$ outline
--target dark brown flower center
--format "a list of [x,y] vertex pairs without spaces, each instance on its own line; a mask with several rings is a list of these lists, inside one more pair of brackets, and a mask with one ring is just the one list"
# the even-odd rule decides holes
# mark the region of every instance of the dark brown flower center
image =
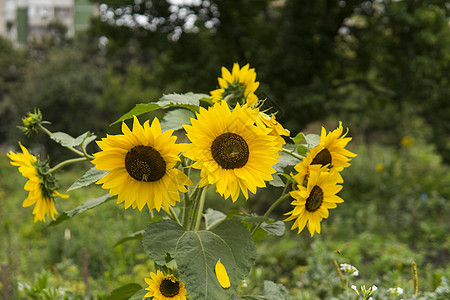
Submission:
[[316,155],[311,163],[312,164],[319,164],[323,166],[329,165],[329,169],[330,168],[333,166],[331,165],[332,161],[332,157],[330,151],[326,148],[324,148]]
[[217,137],[212,143],[211,148],[212,155],[214,159],[222,168],[227,169],[241,168],[246,164],[249,158],[249,150],[248,146],[246,142],[242,137],[237,134],[233,133],[224,133]]
[[163,279],[160,285],[160,291],[163,296],[168,297],[174,297],[178,295],[179,293],[180,288],[179,281],[175,279],[172,280],[167,278],[165,279]]
[[318,186],[317,185],[312,188],[312,189],[309,196],[306,200],[306,210],[310,212],[314,212],[318,210],[321,206],[323,202],[323,193],[322,189]]
[[158,181],[165,175],[166,171],[166,164],[163,158],[159,152],[150,146],[139,145],[134,147],[127,152],[125,159],[125,166],[127,171],[131,177],[139,181],[150,182]]

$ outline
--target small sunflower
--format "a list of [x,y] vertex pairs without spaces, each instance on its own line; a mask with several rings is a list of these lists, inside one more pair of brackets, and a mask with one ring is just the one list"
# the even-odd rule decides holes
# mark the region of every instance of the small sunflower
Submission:
[[44,162],[40,162],[35,156],[31,155],[27,149],[19,142],[19,144],[22,150],[22,153],[15,153],[11,152],[6,155],[11,159],[11,164],[19,167],[20,174],[29,179],[23,188],[30,193],[23,203],[23,207],[28,207],[35,204],[33,211],[34,218],[34,222],[42,221],[46,222],[46,216],[55,220],[55,215],[58,214],[54,204],[54,197],[58,196],[64,199],[68,199],[69,195],[60,194],[57,190],[56,182],[52,173],[49,172],[48,161]]
[[153,300],[185,300],[188,298],[184,283],[176,278],[173,274],[164,275],[159,269],[156,274],[151,271],[151,278],[144,278],[145,282],[149,285],[145,290],[150,291],[144,297],[153,297]]
[[330,171],[325,167],[318,165],[311,165],[309,172],[309,177],[306,188],[302,182],[297,182],[298,190],[291,191],[290,194],[295,200],[290,203],[294,206],[294,209],[284,215],[291,215],[283,221],[296,220],[290,230],[298,229],[298,234],[302,231],[306,225],[312,237],[315,232],[320,233],[321,229],[320,224],[323,218],[327,218],[329,214],[328,210],[337,207],[336,203],[340,203],[344,200],[336,195],[343,187],[337,184],[341,182],[340,177],[336,171]]
[[313,165],[327,166],[330,171],[335,171],[340,172],[346,167],[350,166],[350,162],[351,158],[357,155],[345,149],[345,148],[352,138],[346,136],[349,130],[342,136],[343,131],[342,122],[339,122],[338,128],[327,134],[325,128],[322,127],[320,142],[317,146],[311,149],[303,160],[294,167],[298,173],[297,175],[297,182],[302,182],[306,183],[308,176],[310,166]]
[[277,147],[281,150],[283,145],[286,144],[285,140],[281,137],[282,135],[287,136],[291,135],[290,134],[289,130],[285,129],[276,119],[274,114],[272,113],[270,116],[263,112],[259,112],[258,118],[256,120],[256,125],[259,127],[264,128],[268,128],[272,131],[268,134],[276,137]]
[[218,102],[225,99],[230,105],[235,106],[236,103],[245,104],[251,107],[259,100],[254,93],[259,86],[259,82],[256,82],[256,73],[254,68],[249,68],[249,63],[241,68],[240,68],[238,63],[234,63],[231,74],[225,67],[222,67],[222,77],[218,78],[220,88],[210,92],[213,101]]
[[147,120],[142,127],[135,116],[132,132],[124,122],[122,126],[122,135],[109,135],[96,143],[103,151],[96,153],[93,162],[99,170],[110,171],[107,175],[98,181],[97,184],[103,184],[102,188],[109,189],[112,196],[118,195],[117,204],[125,202],[125,208],[133,207],[142,210],[146,203],[150,211],[154,208],[158,211],[163,207],[168,210],[168,205],[174,205],[180,200],[179,191],[187,192],[185,185],[193,184],[183,172],[173,167],[179,160],[179,145],[175,143],[176,137],[171,136],[174,130],[169,130],[162,133],[159,121],[156,117],[150,126]]
[[272,174],[276,172],[273,168],[279,155],[274,136],[269,135],[270,129],[254,126],[259,110],[236,105],[235,109],[231,112],[227,104],[223,101],[213,105],[208,110],[201,108],[196,120],[192,119],[192,125],[183,125],[191,144],[185,144],[183,155],[196,162],[191,166],[201,170],[201,176],[200,187],[210,184],[216,184],[217,192],[226,198],[231,196],[233,201],[237,201],[241,189],[246,199],[248,199],[248,190],[255,194],[257,187],[266,187],[265,182],[272,180]]

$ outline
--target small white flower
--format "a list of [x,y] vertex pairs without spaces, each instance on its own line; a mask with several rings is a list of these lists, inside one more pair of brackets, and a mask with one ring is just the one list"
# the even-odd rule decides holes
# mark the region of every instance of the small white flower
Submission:
[[357,276],[359,275],[359,271],[353,266],[349,264],[340,264],[340,269],[346,273],[349,273],[350,276]]
[[355,285],[351,285],[351,288],[356,291],[357,289]]
[[371,297],[369,297],[368,300],[373,300],[373,298]]
[[387,290],[390,294],[395,295],[399,295],[403,294],[403,289],[399,287],[395,287],[397,288],[390,288]]
[[378,289],[377,286],[373,285],[372,288],[372,292],[377,290]]

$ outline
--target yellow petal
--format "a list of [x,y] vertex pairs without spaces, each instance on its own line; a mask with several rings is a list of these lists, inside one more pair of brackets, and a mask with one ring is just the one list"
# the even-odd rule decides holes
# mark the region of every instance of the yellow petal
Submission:
[[228,288],[231,286],[228,275],[224,266],[219,259],[215,266],[215,270],[216,276],[222,288]]

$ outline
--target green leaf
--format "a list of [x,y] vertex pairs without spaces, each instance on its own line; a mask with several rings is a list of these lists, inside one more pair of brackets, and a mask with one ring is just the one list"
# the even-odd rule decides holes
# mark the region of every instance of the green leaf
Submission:
[[277,284],[271,281],[264,281],[264,298],[268,300],[291,300],[291,298],[288,292],[285,287],[281,284]]
[[285,185],[285,184],[282,180],[278,174],[274,174],[272,175],[273,179],[274,180],[269,181],[268,183],[273,186],[276,187],[284,187]]
[[[175,257],[180,273],[180,278],[186,285],[190,298],[195,299],[228,299],[239,284],[249,272],[254,263],[256,255],[256,250],[251,236],[247,229],[237,220],[228,220],[223,222],[211,231],[186,232],[180,239],[177,248]],[[220,258],[230,278],[231,286],[229,289],[223,289],[220,285],[216,277],[214,270],[215,265]]]
[[165,258],[168,253],[171,257],[175,257],[176,245],[180,236],[184,234],[185,229],[177,223],[171,220],[164,219],[159,221],[148,224],[143,236],[143,247],[147,254],[156,264],[163,265],[166,263]]
[[276,221],[272,223],[268,223],[264,222],[261,224],[261,228],[268,233],[277,236],[281,236],[284,234],[285,230],[285,223],[282,221]]
[[82,149],[86,150],[86,147],[93,141],[97,138],[97,136],[93,134],[91,135],[86,137],[83,141],[80,146],[82,147]]
[[89,199],[74,209],[70,211],[66,211],[60,214],[58,218],[50,223],[47,227],[55,226],[59,224],[64,221],[68,220],[76,215],[105,203],[110,200],[115,198],[108,194],[107,194],[105,195],[97,198]]
[[320,135],[314,134],[309,134],[305,136],[308,146],[309,149],[314,148],[316,146],[320,143]]
[[263,295],[249,295],[243,296],[241,297],[237,295],[233,295],[231,299],[232,300],[291,300],[291,298],[288,292],[285,287],[281,284],[277,284],[271,281],[264,281],[264,288]]
[[177,130],[183,128],[182,124],[190,124],[190,122],[191,118],[195,118],[195,114],[192,111],[184,109],[175,109],[177,110],[172,110],[166,113],[161,123],[161,127],[162,131],[167,131],[165,130],[173,129]]
[[[168,254],[175,259],[180,273],[180,280],[185,283],[190,299],[228,299],[251,268],[255,260],[256,250],[250,232],[237,220],[226,220],[210,231],[186,231],[174,221],[168,220],[162,220],[148,225],[143,238],[144,249],[155,262],[165,263],[164,257]],[[223,289],[217,280],[214,269],[219,258],[225,267],[230,278],[231,285],[230,289]]]
[[99,170],[94,167],[92,167],[81,177],[77,180],[69,187],[67,191],[69,191],[77,189],[83,187],[85,187],[99,180],[105,176],[108,172],[106,171]]
[[[56,132],[51,134],[50,137],[53,140],[65,147],[74,147],[83,144],[87,145],[87,144],[96,139],[96,136],[92,134],[88,131],[81,135],[76,138],[74,138],[68,134],[63,132]],[[88,141],[87,143],[85,142]]]
[[214,210],[210,208],[208,208],[206,212],[207,213],[202,214],[205,219],[206,225],[206,229],[208,230],[222,221],[226,219],[226,215],[223,213],[219,211]]
[[144,230],[140,230],[140,231],[135,232],[123,238],[117,242],[114,246],[117,246],[127,241],[134,240],[142,240],[143,236]]
[[299,133],[293,138],[292,139],[295,145],[296,145],[305,140],[306,139],[304,134],[301,132]]
[[[287,153],[283,152],[280,152],[280,157],[278,158],[278,162],[274,167],[274,168],[277,172],[284,173],[285,168],[295,166],[298,162],[299,164],[300,160]],[[286,144],[283,148],[289,151],[293,151],[293,150],[295,146],[292,144]]]
[[308,147],[302,144],[298,145],[297,146],[297,153],[302,156],[306,156],[307,155]]
[[190,92],[185,94],[171,94],[165,95],[157,102],[152,102],[144,104],[138,104],[131,110],[125,114],[112,124],[115,124],[124,120],[131,118],[135,115],[136,116],[158,109],[173,107],[180,107],[188,109],[194,112],[199,112],[199,100],[209,96],[205,94],[199,94]]
[[135,283],[130,283],[123,286],[112,291],[110,295],[105,298],[105,300],[126,300],[133,296],[138,292],[142,290],[142,288],[139,284]]
[[146,295],[148,291],[144,290],[146,289],[142,289],[140,290],[133,295],[133,296],[128,299],[131,300],[139,300],[148,299],[150,298],[145,298],[145,294]]

